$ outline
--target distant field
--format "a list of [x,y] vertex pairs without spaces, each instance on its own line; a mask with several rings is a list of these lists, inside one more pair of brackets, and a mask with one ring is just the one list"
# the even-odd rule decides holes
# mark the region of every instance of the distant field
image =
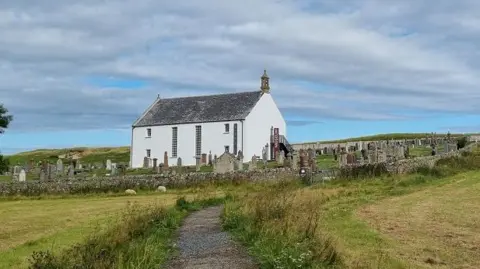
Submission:
[[32,160],[36,162],[45,160],[53,162],[57,161],[59,155],[70,153],[79,156],[82,163],[96,163],[98,162],[105,163],[108,158],[114,162],[124,162],[128,163],[130,159],[130,147],[104,147],[102,148],[78,148],[56,149],[43,149],[32,151],[15,154],[16,155],[7,156],[7,158],[12,165],[19,163],[22,164]]
[[[414,139],[423,138],[431,136],[431,133],[392,133],[388,134],[379,134],[375,135],[358,137],[342,139],[334,140],[317,141],[293,143],[293,144],[310,143],[314,143],[318,142],[323,143],[341,143],[359,141],[370,141],[389,140],[393,139],[395,140],[400,139],[398,140],[405,139]],[[448,135],[445,133],[437,133],[437,137],[442,137]],[[462,136],[465,134],[456,134],[452,133],[451,136]]]

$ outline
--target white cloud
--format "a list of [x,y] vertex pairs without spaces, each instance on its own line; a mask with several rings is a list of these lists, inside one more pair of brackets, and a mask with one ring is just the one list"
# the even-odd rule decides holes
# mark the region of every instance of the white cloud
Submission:
[[[320,4],[316,1],[272,0],[222,1],[216,0],[194,1],[155,1],[151,0],[61,1],[8,0],[0,2],[0,99],[16,116],[13,128],[20,130],[69,129],[127,128],[159,92],[162,97],[257,89],[263,67],[268,69],[272,79],[272,91],[288,118],[308,118],[314,122],[326,117],[366,120],[384,119],[392,120],[415,116],[401,114],[406,110],[414,111],[418,117],[424,112],[437,112],[478,114],[480,97],[477,87],[480,81],[479,46],[477,15],[480,11],[480,2],[471,0],[430,2],[409,0],[371,1],[367,0],[329,1]],[[90,77],[111,76],[147,80],[149,87],[133,90],[104,88],[84,83]],[[296,81],[309,81],[307,87]]]

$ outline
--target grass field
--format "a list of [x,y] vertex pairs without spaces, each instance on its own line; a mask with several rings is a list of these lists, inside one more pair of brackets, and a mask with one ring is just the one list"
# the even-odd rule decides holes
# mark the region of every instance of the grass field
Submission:
[[[116,216],[130,204],[135,203],[136,207],[148,205],[170,206],[174,204],[179,195],[190,197],[198,196],[198,190],[185,190],[163,194],[153,193],[146,193],[135,196],[82,196],[67,198],[52,197],[39,200],[33,199],[23,199],[12,201],[0,200],[0,214],[1,218],[0,233],[0,268],[25,268],[32,252],[47,249],[57,253],[73,244],[81,241],[92,232],[100,228],[112,225],[116,221]],[[202,195],[217,195],[216,191],[211,189],[202,191]]]
[[114,162],[121,162],[128,163],[130,158],[130,151],[129,147],[105,147],[103,148],[77,148],[55,149],[42,149],[26,152],[16,154],[6,157],[11,165],[27,163],[32,160],[36,162],[45,160],[50,161],[53,163],[57,161],[59,155],[62,155],[68,153],[79,157],[82,163],[105,163],[108,158]]
[[448,162],[430,173],[418,174],[351,181],[341,180],[309,187],[290,186],[266,190],[260,194],[251,193],[227,204],[224,220],[225,227],[249,247],[251,254],[257,257],[266,268],[274,268],[280,264],[289,268],[465,268],[480,268],[480,195],[480,170],[466,171],[458,168],[460,164],[480,168],[480,158]]

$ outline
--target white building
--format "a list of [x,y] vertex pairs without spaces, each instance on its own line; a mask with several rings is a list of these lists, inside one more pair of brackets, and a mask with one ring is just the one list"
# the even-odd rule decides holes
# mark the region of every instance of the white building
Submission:
[[226,151],[236,154],[241,150],[247,162],[253,155],[261,157],[263,148],[269,144],[268,157],[272,159],[273,128],[278,128],[280,139],[280,148],[286,151],[290,148],[286,139],[286,123],[272,97],[270,93],[269,79],[265,71],[262,77],[260,90],[248,92],[164,99],[158,98],[132,126],[131,157],[130,165],[134,168],[144,167],[144,157],[149,158],[150,167],[154,158],[158,159],[157,164],[164,163],[164,155],[167,151],[169,166],[176,166],[178,157],[182,159],[182,165],[195,165],[198,158],[203,154],[221,155]]

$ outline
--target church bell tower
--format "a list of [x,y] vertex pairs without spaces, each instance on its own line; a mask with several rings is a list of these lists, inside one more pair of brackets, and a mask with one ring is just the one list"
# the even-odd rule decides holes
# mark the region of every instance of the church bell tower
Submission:
[[262,93],[270,93],[269,78],[265,69],[264,72],[261,78],[261,85],[260,90],[261,88]]

